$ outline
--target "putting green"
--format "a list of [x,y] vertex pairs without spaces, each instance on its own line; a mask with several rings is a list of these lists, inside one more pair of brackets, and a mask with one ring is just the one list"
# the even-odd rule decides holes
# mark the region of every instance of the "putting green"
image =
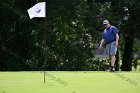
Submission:
[[113,73],[107,72],[103,72],[85,71],[78,71],[74,72],[70,71],[46,71],[46,83],[44,83],[44,79],[43,72],[36,71],[38,72],[0,72],[0,93],[139,93],[140,91],[140,73],[138,72],[117,72]]

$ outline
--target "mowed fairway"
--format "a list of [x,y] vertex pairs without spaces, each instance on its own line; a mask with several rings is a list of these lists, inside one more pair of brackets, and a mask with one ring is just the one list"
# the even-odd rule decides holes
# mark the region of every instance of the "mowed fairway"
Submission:
[[104,72],[84,71],[69,72],[65,71],[46,71],[46,83],[44,83],[43,78],[43,72],[38,72],[40,71],[36,72],[0,72],[0,93],[140,93],[140,73],[138,72],[115,72],[117,73]]

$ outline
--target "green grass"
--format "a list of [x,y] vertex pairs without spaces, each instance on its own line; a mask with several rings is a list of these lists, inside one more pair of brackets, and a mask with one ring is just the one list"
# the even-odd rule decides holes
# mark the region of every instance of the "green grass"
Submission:
[[138,72],[119,72],[115,73],[105,72],[83,71],[77,72],[71,72],[63,71],[65,72],[56,71],[52,71],[48,72],[47,70],[46,75],[46,83],[44,83],[43,78],[43,72],[0,72],[0,93],[139,93],[140,91],[140,73]]

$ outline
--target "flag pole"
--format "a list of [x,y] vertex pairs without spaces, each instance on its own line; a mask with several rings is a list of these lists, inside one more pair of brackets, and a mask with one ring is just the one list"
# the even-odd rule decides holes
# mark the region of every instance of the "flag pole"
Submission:
[[44,41],[44,58],[45,56],[44,61],[44,82],[45,84],[45,80],[46,68],[45,70],[46,66],[46,47],[45,49],[46,45],[46,18],[45,20],[45,28]]
[[[46,30],[47,32],[46,25],[47,25],[46,22],[46,16],[45,19],[45,28],[44,41],[44,58],[45,56],[44,61],[44,84],[46,80],[45,76],[46,72]],[[45,17],[46,15],[46,9],[45,10]],[[46,8],[46,4],[45,7]]]

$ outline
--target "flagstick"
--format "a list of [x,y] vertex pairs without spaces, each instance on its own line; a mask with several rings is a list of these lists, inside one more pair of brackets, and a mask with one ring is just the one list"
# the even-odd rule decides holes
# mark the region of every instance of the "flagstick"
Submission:
[[44,62],[44,84],[45,82],[45,60]]
[[[46,80],[45,76],[46,72],[45,73],[46,69],[45,70],[46,67],[46,37],[47,31],[46,33],[47,29],[46,28],[47,24],[46,23],[47,23],[46,18],[46,17],[45,17],[45,30],[44,43],[44,58],[45,56],[44,63],[44,84],[45,82],[45,78]],[[46,11],[45,9],[45,16],[46,16]],[[45,3],[45,7],[46,9],[46,4]]]
[[45,70],[46,64],[46,55],[45,55],[46,53],[46,18],[45,20],[45,30],[44,43],[44,57],[45,57],[44,62],[44,84],[45,82],[45,77],[46,71],[45,73],[46,68]]
[[44,60],[44,84],[45,82],[45,70],[46,62]]

